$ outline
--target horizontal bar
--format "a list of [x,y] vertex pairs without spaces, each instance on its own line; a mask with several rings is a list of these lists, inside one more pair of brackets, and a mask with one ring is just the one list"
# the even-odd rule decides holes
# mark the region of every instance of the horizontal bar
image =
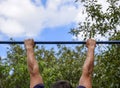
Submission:
[[[86,44],[86,42],[84,41],[35,41],[35,44]],[[116,41],[118,40],[114,41],[96,41],[96,44],[120,44],[120,41]],[[0,41],[0,44],[24,44],[24,42],[22,41]]]

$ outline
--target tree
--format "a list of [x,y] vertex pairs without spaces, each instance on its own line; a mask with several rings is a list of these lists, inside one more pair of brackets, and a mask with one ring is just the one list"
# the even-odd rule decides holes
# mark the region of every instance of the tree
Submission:
[[[119,66],[120,62],[120,46],[118,45],[111,45],[107,47],[108,50],[104,52],[102,52],[99,56],[98,54],[97,63],[95,67],[95,72],[93,78],[94,76],[93,84],[94,82],[93,86],[94,88],[98,87],[96,88],[119,88],[120,86],[120,64]],[[116,40],[120,40],[120,35],[115,36],[111,37],[111,38]]]
[[84,4],[82,5],[86,8],[85,9],[84,13],[87,13],[87,16],[85,21],[83,22],[79,22],[78,27],[76,28],[71,29],[70,33],[76,36],[78,36],[78,35],[81,31],[83,34],[83,36],[86,40],[86,38],[90,38],[95,36],[99,34],[99,35],[104,36],[109,36],[105,34],[107,33],[111,36],[116,34],[119,30],[115,29],[118,28],[116,27],[120,25],[120,7],[118,3],[119,3],[119,0],[107,0],[105,1],[109,3],[109,6],[104,13],[104,11],[102,11],[102,5],[98,3],[98,0],[75,0],[78,1],[82,1],[80,2]]
[[[82,46],[76,46],[73,48],[60,45],[58,45],[57,50],[53,48],[49,49],[47,49],[43,46],[36,46],[35,49],[35,54],[38,61],[40,67],[40,71],[43,77],[46,88],[50,88],[51,84],[56,81],[61,79],[68,80],[69,80],[74,87],[78,86],[78,81],[81,74],[81,71],[83,63],[86,57],[85,51],[86,51],[84,47]],[[71,33],[76,36],[81,32],[85,33],[85,38],[89,37],[89,38],[98,34],[105,36],[105,32],[109,32],[110,35],[112,31],[113,33],[109,40],[120,40],[120,33],[116,28],[120,23],[120,6],[117,5],[118,0],[107,0],[107,1],[110,5],[105,13],[101,9],[101,5],[96,3],[98,1],[96,0],[81,0],[81,1],[84,5],[86,7],[86,11],[88,15],[88,17],[86,17],[86,21],[84,23],[80,23],[78,28],[71,30]],[[7,57],[3,59],[4,58],[0,59],[0,88],[28,88],[29,84],[29,74],[27,70],[26,58],[26,54],[25,50],[23,46],[17,45],[10,45],[10,48],[8,48]],[[120,59],[119,61],[120,55],[120,46],[118,45],[109,45],[106,50],[99,53],[95,56],[95,64],[93,78],[93,88],[119,88],[120,86]]]
[[[40,71],[44,80],[44,83],[46,88],[50,88],[51,84],[56,81],[61,79],[65,80],[69,80],[74,87],[75,87],[78,85],[79,77],[80,79],[82,65],[84,61],[85,57],[85,54],[80,50],[84,49],[80,46],[77,46],[73,48],[67,47],[63,45],[58,45],[58,51],[57,51],[53,48],[52,48],[48,50],[44,48],[46,47],[40,46],[38,47],[37,45],[35,48],[35,52],[36,58],[38,62],[40,67]],[[27,70],[26,54],[25,50],[22,46],[18,45],[10,45],[10,49],[9,47],[8,50],[7,55],[5,63],[3,63],[1,67],[0,67],[2,79],[0,79],[0,84],[1,82],[0,88],[28,88],[29,84],[29,74]],[[4,66],[5,65],[7,66]]]
[[[105,34],[108,33],[110,37],[109,38],[108,40],[120,40],[120,32],[117,28],[120,24],[120,8],[119,3],[118,5],[119,0],[107,0],[105,1],[109,3],[109,6],[105,12],[102,11],[102,5],[97,3],[99,1],[95,0],[81,0],[81,2],[82,2],[85,8],[85,12],[86,12],[88,16],[87,16],[85,21],[78,24],[78,28],[74,28],[69,32],[72,34],[76,36],[77,37],[81,31],[83,34],[84,39],[94,37],[99,34],[102,36],[109,36]],[[119,53],[120,46],[118,45],[108,45],[105,50],[101,52],[99,51],[96,52],[100,52],[97,56],[95,60],[95,65],[93,77],[93,88],[119,88],[120,86],[120,67],[119,63],[120,65],[119,57],[120,59],[120,51]],[[80,1],[80,0],[76,0],[76,1]]]

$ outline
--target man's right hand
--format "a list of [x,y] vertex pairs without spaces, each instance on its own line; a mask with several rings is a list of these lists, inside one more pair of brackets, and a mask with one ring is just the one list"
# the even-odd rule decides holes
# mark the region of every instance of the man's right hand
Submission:
[[24,41],[24,42],[26,49],[33,48],[34,48],[34,44],[35,46],[34,41],[33,39],[28,39]]
[[86,43],[87,48],[93,48],[93,50],[96,46],[96,41],[92,39],[88,39]]

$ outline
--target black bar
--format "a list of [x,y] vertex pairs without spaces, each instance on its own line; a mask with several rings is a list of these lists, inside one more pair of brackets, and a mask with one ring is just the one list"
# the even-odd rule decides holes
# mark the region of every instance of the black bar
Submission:
[[[86,42],[84,41],[35,41],[35,44],[86,44]],[[96,44],[120,44],[120,41],[116,41],[118,40],[114,41],[96,41]],[[24,42],[22,41],[0,41],[0,44],[24,44]]]

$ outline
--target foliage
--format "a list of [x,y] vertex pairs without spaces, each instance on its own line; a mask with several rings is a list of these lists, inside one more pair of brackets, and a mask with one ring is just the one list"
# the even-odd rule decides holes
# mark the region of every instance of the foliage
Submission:
[[[82,46],[77,46],[73,47],[73,48],[62,45],[57,45],[57,48],[46,49],[44,46],[36,46],[35,48],[35,52],[36,60],[37,60],[40,67],[40,72],[42,75],[44,82],[46,88],[50,88],[51,84],[56,81],[61,79],[64,80],[69,80],[71,84],[75,87],[79,84],[78,83],[81,73],[82,66],[86,57],[86,49]],[[77,36],[80,33],[78,32],[82,32],[86,35],[85,38],[94,36],[98,34],[105,36],[105,33],[108,32],[111,34],[111,32],[115,32],[111,36],[109,40],[120,40],[120,32],[116,30],[116,26],[120,24],[120,6],[116,5],[118,0],[106,0],[109,4],[109,6],[105,13],[101,10],[102,6],[99,4],[97,4],[97,0],[81,0],[81,1],[84,5],[86,7],[86,11],[88,15],[88,17],[86,17],[86,21],[84,23],[80,23],[78,28],[71,30],[72,34]],[[7,52],[7,57],[5,58],[0,58],[0,88],[28,88],[30,84],[29,81],[29,74],[27,69],[26,58],[26,54],[25,50],[23,46],[17,45],[10,45],[10,47]],[[93,78],[93,88],[120,88],[120,45],[108,45],[105,51],[103,51],[95,56],[95,64]],[[97,52],[99,52],[98,49]]]
[[[97,3],[99,1],[95,0],[76,0],[76,2],[81,1],[83,4],[85,8],[84,14],[86,11],[87,15],[87,16],[84,22],[81,22],[79,23],[77,28],[75,28],[71,29],[70,33],[77,37],[81,32],[82,35],[85,39],[88,38],[94,37],[99,34],[99,35],[107,37],[106,33],[108,33],[110,37],[109,40],[120,40],[120,32],[117,28],[120,24],[120,5],[118,4],[119,0],[107,0],[105,1],[109,3],[109,6],[104,13],[104,11],[102,11],[102,5]],[[108,45],[105,50],[98,54],[95,60],[95,65],[93,77],[93,88],[119,88],[120,86],[120,51],[120,45]],[[96,51],[99,52],[101,51]]]
[[[94,76],[94,78],[93,83],[94,83],[93,87],[102,88],[119,88],[120,86],[120,64],[119,66],[120,62],[120,46],[119,44],[117,45],[110,45],[108,46],[106,51],[102,52],[101,54],[97,56],[97,63],[94,69],[95,69]],[[120,40],[120,35],[119,31],[116,35],[111,37],[110,40]],[[97,69],[99,68],[99,70],[95,70]]]
[[107,3],[109,3],[109,7],[105,10],[107,11],[103,11],[102,9],[102,5],[97,2],[99,1],[95,0],[78,0],[76,1],[81,1],[83,4],[85,8],[84,14],[85,12],[87,15],[87,17],[86,17],[84,22],[79,22],[78,27],[76,28],[71,29],[70,33],[77,37],[80,32],[82,32],[82,36],[86,39],[86,38],[90,38],[95,36],[99,34],[102,36],[106,36],[106,32],[107,33],[111,36],[117,33],[119,31],[115,28],[119,25],[120,25],[120,7],[118,3],[119,0],[106,0]]
[[[60,45],[58,45],[58,50],[56,53],[53,47],[49,50],[45,49],[46,48],[42,46],[40,47],[36,46],[35,48],[35,52],[36,58],[38,62],[40,67],[40,71],[44,80],[44,84],[46,85],[46,88],[50,88],[51,84],[56,81],[61,79],[65,80],[69,80],[73,85],[73,86],[77,86],[80,76],[81,72],[81,68],[84,60],[84,54],[85,53],[81,52],[82,47],[80,46],[76,46],[75,49],[72,49],[72,48]],[[26,57],[26,53],[23,47],[22,47],[18,45],[11,45],[9,49],[8,49],[6,61],[2,64],[2,61],[0,61],[1,63],[0,71],[1,70],[0,88],[28,88],[29,84],[29,74],[27,70]]]
[[[36,46],[35,48],[35,52],[36,58],[40,67],[40,72],[42,75],[44,82],[46,88],[50,88],[51,84],[58,80],[69,80],[71,84],[75,87],[79,84],[78,83],[81,73],[82,66],[86,57],[86,50],[81,46],[76,46],[73,48],[67,47],[63,45],[58,45],[58,49],[57,52],[54,48],[48,49],[50,50],[44,49],[46,48],[42,46],[40,47]],[[8,50],[6,59],[4,59],[4,63],[3,64],[3,59],[0,60],[0,78],[1,76],[0,83],[0,88],[28,88],[29,84],[29,74],[27,69],[26,58],[26,53],[23,47],[22,47],[18,45],[11,45],[11,46]],[[105,51],[101,53],[95,57],[95,64],[93,78],[93,88],[115,88],[113,87],[118,88],[120,87],[120,63],[119,59],[120,57],[120,46],[118,45],[111,45],[113,46],[108,46],[108,50]],[[117,37],[118,38],[120,39],[120,36]],[[116,38],[116,36],[114,37],[115,38]]]
[[[10,47],[7,53],[7,58],[5,58],[5,60],[3,64],[4,68],[2,71],[2,75],[4,73],[5,75],[3,79],[1,79],[1,83],[3,83],[0,88],[22,88],[21,85],[24,86],[29,86],[28,82],[27,81],[29,80],[29,76],[28,74],[26,62],[25,58],[26,54],[25,56],[25,51],[18,45],[10,45]],[[23,87],[26,88],[28,87]]]

